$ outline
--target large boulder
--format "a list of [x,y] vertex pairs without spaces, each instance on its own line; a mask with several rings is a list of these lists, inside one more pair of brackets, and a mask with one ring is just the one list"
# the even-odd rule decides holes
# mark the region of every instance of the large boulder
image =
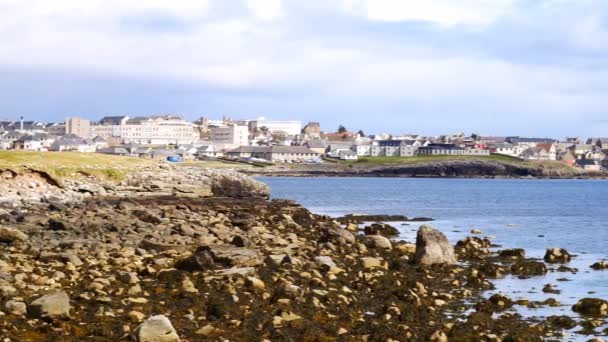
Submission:
[[383,223],[374,223],[370,225],[365,227],[364,230],[365,235],[381,235],[387,237],[394,237],[399,235],[399,231],[394,227],[390,225]]
[[423,225],[418,230],[416,242],[416,252],[414,256],[414,262],[421,265],[444,264],[452,264],[456,263],[453,246],[449,242],[446,236],[439,231],[427,225]]
[[163,315],[158,315],[156,316],[152,316],[141,324],[135,329],[134,336],[137,342],[179,342],[180,339],[176,331],[168,318]]
[[371,248],[382,249],[391,250],[392,248],[392,244],[389,239],[383,236],[379,235],[369,235],[365,237],[366,243],[366,245]]
[[608,301],[600,299],[594,298],[583,298],[576,303],[571,309],[576,312],[584,315],[597,316],[608,316]]
[[70,299],[66,292],[61,290],[56,290],[45,295],[33,301],[28,307],[28,313],[32,318],[53,319],[68,318],[70,310]]
[[27,235],[20,230],[13,228],[0,226],[0,243],[10,243],[27,241],[28,237]]
[[512,265],[511,270],[513,273],[523,277],[538,276],[547,274],[547,267],[543,262],[531,260],[522,260]]
[[562,248],[548,248],[544,257],[544,261],[551,263],[565,263],[569,262],[572,258],[572,257],[569,253],[569,252]]

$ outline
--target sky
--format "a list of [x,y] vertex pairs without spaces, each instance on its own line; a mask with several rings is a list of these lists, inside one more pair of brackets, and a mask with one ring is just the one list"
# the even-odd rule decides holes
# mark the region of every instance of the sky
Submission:
[[466,133],[554,137],[577,136],[608,136],[608,0],[163,0],[0,0],[0,119],[17,119],[21,114],[30,120],[59,121],[70,115],[96,119],[106,115],[146,115],[176,113],[193,120],[200,117],[265,118],[283,120],[320,121],[323,129],[330,132],[342,124],[352,131],[431,134]]

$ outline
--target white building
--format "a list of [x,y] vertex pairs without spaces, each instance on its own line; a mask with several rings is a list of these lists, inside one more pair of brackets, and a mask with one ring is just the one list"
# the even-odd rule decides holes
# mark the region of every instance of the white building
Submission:
[[299,135],[302,130],[302,121],[272,121],[261,118],[254,121],[249,121],[249,129],[252,133],[258,130],[266,130],[271,133],[290,135]]
[[91,126],[91,135],[106,138],[120,138],[123,143],[133,143],[151,145],[184,144],[191,144],[199,140],[199,134],[194,124],[176,116],[170,115],[158,116],[129,118],[128,116],[109,117],[105,117],[96,125]]
[[218,144],[230,146],[234,147],[243,146],[249,146],[249,129],[247,126],[235,125],[227,125],[229,126],[214,127],[210,127],[209,130],[210,135],[209,136],[210,141],[214,144]]

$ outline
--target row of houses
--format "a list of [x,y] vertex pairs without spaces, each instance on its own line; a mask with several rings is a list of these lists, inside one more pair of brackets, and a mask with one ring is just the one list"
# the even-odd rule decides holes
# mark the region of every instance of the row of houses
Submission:
[[72,134],[68,134],[60,136],[56,136],[45,133],[26,134],[13,131],[0,134],[0,150],[18,150],[41,151],[67,151],[90,152],[94,152],[101,148],[107,147],[107,142],[102,137],[97,137],[90,139],[84,139],[78,136]]

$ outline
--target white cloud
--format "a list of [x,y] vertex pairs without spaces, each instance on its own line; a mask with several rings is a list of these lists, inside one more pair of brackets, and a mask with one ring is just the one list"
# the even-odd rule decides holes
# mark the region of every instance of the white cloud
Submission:
[[268,21],[277,19],[283,17],[285,14],[281,0],[247,0],[246,2],[247,6],[253,15],[260,20],[264,20]]
[[363,16],[370,20],[381,21],[427,21],[443,26],[462,25],[486,25],[492,23],[501,16],[507,13],[514,4],[515,0],[427,0],[423,1],[413,0],[343,0],[345,9],[351,13]]

